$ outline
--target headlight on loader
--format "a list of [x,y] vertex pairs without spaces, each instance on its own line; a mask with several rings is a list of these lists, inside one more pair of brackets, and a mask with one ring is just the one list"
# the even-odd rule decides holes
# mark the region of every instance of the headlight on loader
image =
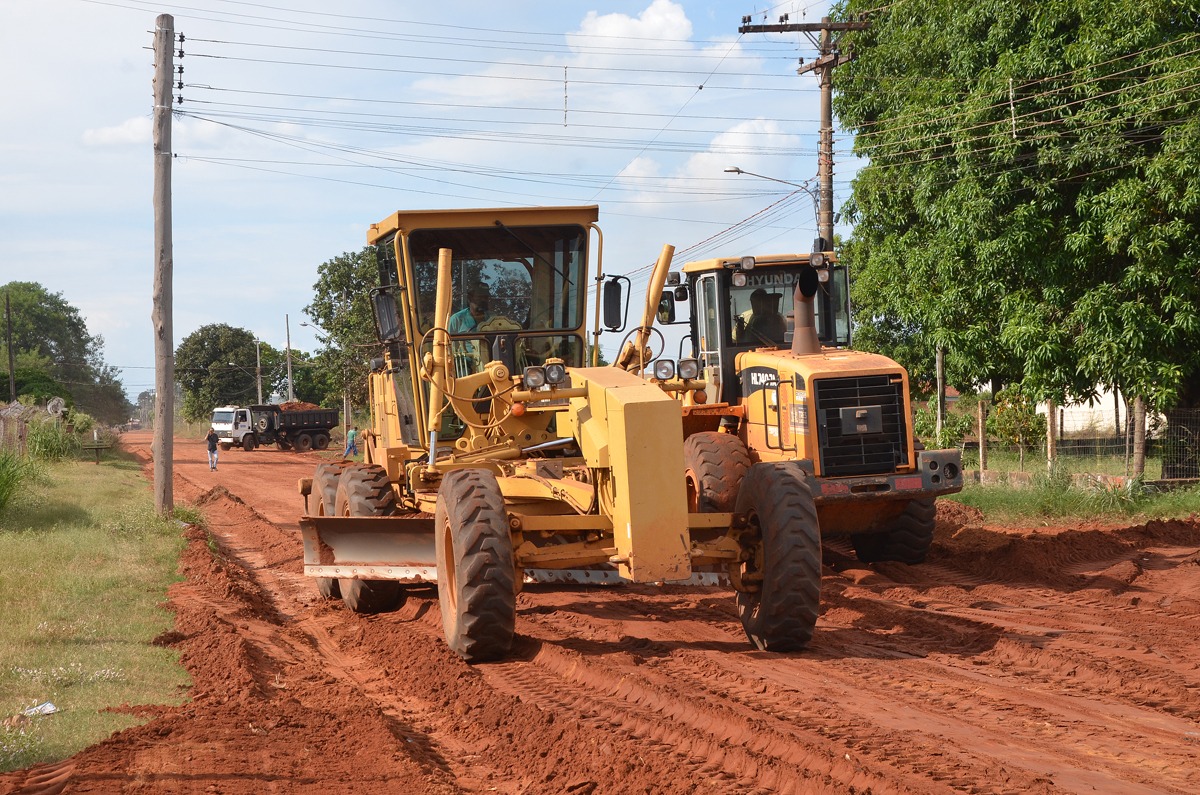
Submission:
[[551,363],[544,366],[545,382],[551,385],[558,385],[564,382],[567,377],[565,366],[559,363]]
[[675,374],[675,362],[665,359],[659,359],[653,363],[653,374],[655,379],[662,381],[667,381],[672,379]]
[[697,359],[691,358],[681,359],[678,363],[677,371],[681,379],[688,380],[695,380],[699,375],[699,364]]

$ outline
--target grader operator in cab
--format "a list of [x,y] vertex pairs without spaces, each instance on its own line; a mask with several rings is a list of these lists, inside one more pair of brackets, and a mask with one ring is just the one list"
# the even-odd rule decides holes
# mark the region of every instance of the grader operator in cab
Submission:
[[[706,389],[682,392],[687,486],[691,510],[744,511],[738,500],[751,467],[764,462],[790,462],[803,470],[811,495],[814,531],[825,537],[848,536],[860,560],[867,563],[891,561],[915,564],[925,561],[934,533],[936,497],[962,490],[961,453],[958,449],[926,450],[913,435],[908,373],[886,356],[850,349],[850,312],[847,274],[826,240],[818,238],[810,255],[720,258],[687,263],[680,273],[654,273],[649,293],[659,321],[688,323],[688,337]],[[689,317],[674,321],[680,300],[690,303]]]
[[[588,286],[601,284],[601,251],[596,206],[399,212],[370,227],[368,237],[379,263],[379,284],[371,293],[380,349],[369,374],[371,425],[363,434],[364,463],[323,464],[299,483],[308,514],[301,519],[306,574],[317,578],[321,593],[363,613],[395,607],[408,584],[435,582],[449,646],[469,662],[505,656],[514,635],[517,594],[525,581],[657,583],[687,581],[699,572],[723,575],[736,589],[743,628],[754,645],[767,650],[796,650],[808,643],[817,617],[820,570],[819,542],[803,521],[808,488],[798,468],[787,464],[748,473],[743,486],[746,518],[688,504],[680,403],[673,395],[704,389],[693,362],[680,362],[679,372],[692,378],[668,391],[622,368],[585,366]],[[592,317],[592,351],[600,335],[600,300]],[[664,247],[655,273],[667,273],[672,249]],[[611,305],[605,311],[607,329],[617,330]]]

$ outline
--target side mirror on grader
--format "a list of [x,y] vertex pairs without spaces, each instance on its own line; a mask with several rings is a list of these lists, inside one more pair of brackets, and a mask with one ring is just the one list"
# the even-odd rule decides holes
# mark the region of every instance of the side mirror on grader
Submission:
[[[313,509],[300,520],[306,574],[316,578],[319,591],[360,613],[393,609],[411,584],[435,582],[448,646],[469,662],[506,656],[516,629],[516,599],[524,582],[723,582],[733,584],[745,633],[759,649],[786,651],[804,647],[816,621],[820,566],[819,542],[811,533],[809,485],[792,467],[767,464],[739,473],[740,490],[732,493],[720,440],[705,446],[706,491],[690,490],[685,472],[684,427],[676,394],[692,395],[705,386],[695,359],[682,360],[667,384],[646,381],[646,342],[661,295],[647,302],[637,336],[627,347],[629,367],[585,367],[586,296],[599,251],[592,252],[598,209],[592,206],[398,212],[371,226],[367,241],[376,248],[383,284],[373,295],[381,354],[369,377],[371,426],[364,434],[364,463],[324,463],[299,485]],[[621,284],[605,281],[590,334],[610,329],[624,326]],[[670,246],[661,255],[659,269],[670,265]]]

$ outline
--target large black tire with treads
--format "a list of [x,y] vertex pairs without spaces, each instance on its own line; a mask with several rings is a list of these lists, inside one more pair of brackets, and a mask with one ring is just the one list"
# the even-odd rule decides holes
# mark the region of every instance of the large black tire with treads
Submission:
[[700,432],[687,437],[684,443],[684,454],[689,510],[696,512],[718,512],[733,511],[742,481],[751,464],[749,454],[744,443],[735,435],[716,432]]
[[[315,516],[336,516],[336,502],[337,490],[342,473],[351,465],[347,462],[320,463],[316,468],[313,480],[312,495],[316,499]],[[327,599],[337,599],[341,597],[339,580],[329,577],[321,577],[317,579],[317,588],[321,596]],[[284,444],[281,440],[280,445]]]
[[514,554],[503,497],[494,475],[483,468],[449,471],[443,478],[439,491],[435,521],[435,535],[439,603],[447,645],[469,663],[498,659],[508,654],[515,631],[516,596]]
[[884,532],[852,535],[851,540],[859,560],[865,563],[888,562],[899,562],[911,565],[924,563],[932,543],[936,521],[936,506],[934,498],[909,501],[902,512]]
[[[384,469],[373,465],[352,465],[345,468],[338,482],[336,491],[334,516],[393,516],[397,510],[396,500]],[[360,613],[376,613],[396,609],[403,595],[399,582],[391,580],[364,580],[343,578],[337,582],[343,601],[350,610]]]
[[821,539],[815,505],[805,473],[792,462],[755,464],[749,469],[742,483],[735,510],[746,517],[754,533],[750,560],[743,564],[743,582],[758,582],[759,590],[738,593],[739,616],[750,641],[760,650],[785,652],[803,649],[811,639],[818,616],[821,585]]

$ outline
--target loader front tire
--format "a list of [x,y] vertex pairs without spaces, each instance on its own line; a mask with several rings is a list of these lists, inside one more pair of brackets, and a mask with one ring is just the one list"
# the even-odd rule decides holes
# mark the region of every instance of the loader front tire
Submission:
[[734,509],[742,481],[751,464],[746,445],[736,435],[716,432],[699,432],[686,438],[684,444],[684,456],[689,512],[726,512]]
[[[385,469],[374,465],[354,465],[344,468],[337,485],[334,509],[334,515],[351,517],[395,515],[397,509],[396,501]],[[364,580],[343,578],[338,581],[338,589],[347,608],[356,613],[377,613],[396,609],[403,595],[399,582],[392,580]]]
[[924,563],[932,543],[936,520],[936,507],[934,497],[909,501],[902,512],[884,532],[852,535],[851,540],[859,560],[864,563],[897,562],[913,565]]
[[736,513],[745,515],[751,529],[748,560],[742,564],[741,579],[747,589],[738,593],[739,616],[750,641],[761,651],[787,652],[802,650],[811,639],[818,616],[821,584],[821,539],[815,505],[805,473],[792,463],[758,463],[750,467],[742,483],[735,508]]
[[482,469],[464,469],[449,472],[444,476],[439,490],[435,520],[435,536],[439,603],[447,645],[469,663],[499,659],[509,653],[515,630],[516,599],[514,554],[503,497],[493,472]]

